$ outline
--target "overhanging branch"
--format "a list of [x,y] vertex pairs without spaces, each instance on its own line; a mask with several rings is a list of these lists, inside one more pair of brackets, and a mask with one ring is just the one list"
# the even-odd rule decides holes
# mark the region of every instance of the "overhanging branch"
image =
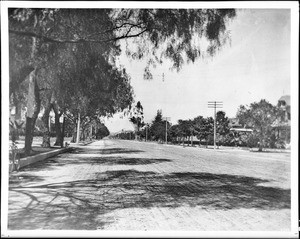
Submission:
[[99,40],[83,38],[81,39],[55,39],[42,35],[32,32],[13,30],[9,30],[9,33],[15,34],[20,36],[31,37],[35,37],[40,39],[44,41],[44,42],[57,43],[61,44],[66,43],[72,43],[76,44],[81,43],[103,43],[112,41],[116,41],[122,39],[128,38],[137,37],[141,35],[147,31],[149,29],[145,29],[137,33],[129,35],[129,32],[126,32],[126,34],[122,35],[121,36],[107,39],[99,39]]

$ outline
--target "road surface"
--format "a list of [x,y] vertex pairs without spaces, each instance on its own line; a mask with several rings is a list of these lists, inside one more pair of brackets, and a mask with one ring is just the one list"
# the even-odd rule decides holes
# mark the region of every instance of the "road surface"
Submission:
[[9,195],[8,229],[36,229],[112,230],[169,230],[220,231],[290,231],[290,154],[282,153],[261,153],[235,149],[219,150],[166,145],[156,143],[106,139],[76,148],[73,152],[66,153],[23,169],[10,178]]

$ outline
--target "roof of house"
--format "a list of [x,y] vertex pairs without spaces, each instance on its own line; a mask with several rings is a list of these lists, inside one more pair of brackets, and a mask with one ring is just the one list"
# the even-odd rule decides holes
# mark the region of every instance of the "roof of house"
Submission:
[[230,131],[234,131],[247,132],[252,132],[253,130],[252,129],[242,128],[230,128]]
[[229,118],[229,127],[240,127],[243,125],[239,124],[239,122],[238,118]]
[[276,128],[287,128],[291,127],[291,123],[290,120],[289,120],[285,122],[283,122],[279,119],[278,119],[276,120],[275,121],[271,126],[271,127]]
[[286,103],[286,105],[290,105],[290,95],[284,95],[283,97],[282,95],[278,101],[285,101]]

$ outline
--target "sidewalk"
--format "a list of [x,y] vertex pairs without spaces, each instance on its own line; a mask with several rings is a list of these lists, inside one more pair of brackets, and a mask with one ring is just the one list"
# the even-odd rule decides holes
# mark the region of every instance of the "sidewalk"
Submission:
[[[70,138],[66,138],[64,142],[68,142],[69,146],[66,148],[62,148],[58,146],[52,146],[49,148],[45,148],[41,147],[42,142],[42,138],[40,137],[35,137],[32,144],[33,154],[29,156],[20,158],[20,168],[30,165],[39,161],[41,161],[55,156],[59,154],[67,152],[79,146],[84,146],[88,144],[94,142],[92,141],[87,141],[81,142],[78,144],[74,143],[70,143]],[[24,140],[21,137],[20,139],[16,141],[16,142],[19,152],[23,149],[25,144]],[[56,138],[51,138],[50,141],[50,145],[54,145],[55,139]],[[12,166],[10,163],[9,168],[9,172],[12,172]]]

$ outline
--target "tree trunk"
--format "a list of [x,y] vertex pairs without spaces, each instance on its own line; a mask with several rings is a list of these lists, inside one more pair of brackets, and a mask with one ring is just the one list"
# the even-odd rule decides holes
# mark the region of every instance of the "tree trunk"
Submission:
[[77,128],[77,133],[76,142],[78,145],[80,138],[80,112],[78,115]]
[[56,136],[56,140],[54,145],[57,146],[61,146],[61,142],[62,136],[61,137],[62,132],[61,131],[60,118],[61,114],[57,112],[53,111],[55,112],[55,128]]
[[259,147],[258,151],[261,152],[262,152],[263,146],[263,140],[261,139],[260,138]]
[[[39,91],[37,83],[37,80],[35,79],[36,75],[36,69],[34,66],[32,70],[29,74],[29,85],[28,90],[27,107],[27,111],[25,135],[25,144],[24,148],[25,154],[26,156],[30,154],[32,150],[33,135],[36,119],[37,119],[40,108],[41,103],[39,95]],[[35,55],[37,48],[37,39],[34,37],[32,37],[32,42],[31,57],[32,61],[35,57]],[[34,19],[34,27],[36,27],[37,23],[37,16],[35,16]]]
[[[29,155],[32,150],[33,135],[35,127],[36,120],[40,111],[41,103],[39,90],[38,86],[37,81],[35,78],[35,71],[32,71],[29,76],[34,82],[34,90],[33,92],[35,101],[35,105],[33,108],[33,115],[29,114],[26,118],[25,140],[25,148],[24,146],[25,155]],[[30,116],[32,117],[27,117]]]
[[65,117],[63,117],[62,129],[61,138],[61,148],[65,147],[64,146],[64,141],[65,127]]
[[25,155],[29,155],[32,149],[32,142],[31,137],[32,139],[32,118],[28,117],[26,117],[26,121],[25,136]]
[[74,128],[72,135],[72,142],[75,143],[76,141],[77,134],[76,127],[75,125]]
[[263,136],[264,134],[261,128],[260,138],[259,147],[258,151],[261,152],[262,152],[263,146]]
[[93,125],[91,123],[90,130],[90,137],[89,135],[91,141],[93,137]]
[[51,147],[50,140],[50,136],[49,121],[49,117],[51,109],[51,105],[48,101],[48,104],[46,105],[44,114],[42,118],[43,124],[44,122],[45,131],[43,133],[43,138],[42,147],[46,148],[50,148]]
[[15,112],[15,116],[14,125],[16,126],[15,129],[16,130],[15,139],[18,140],[19,138],[19,136],[20,130],[23,124],[22,122],[21,115],[22,111],[22,107],[21,103],[16,100],[16,97],[14,97]]
[[35,96],[35,108],[32,120],[31,131],[32,129],[31,136],[31,143],[32,145],[33,138],[35,127],[36,121],[38,117],[39,112],[40,114],[41,102],[39,88],[37,82],[37,80],[35,80],[35,88],[34,92]]

